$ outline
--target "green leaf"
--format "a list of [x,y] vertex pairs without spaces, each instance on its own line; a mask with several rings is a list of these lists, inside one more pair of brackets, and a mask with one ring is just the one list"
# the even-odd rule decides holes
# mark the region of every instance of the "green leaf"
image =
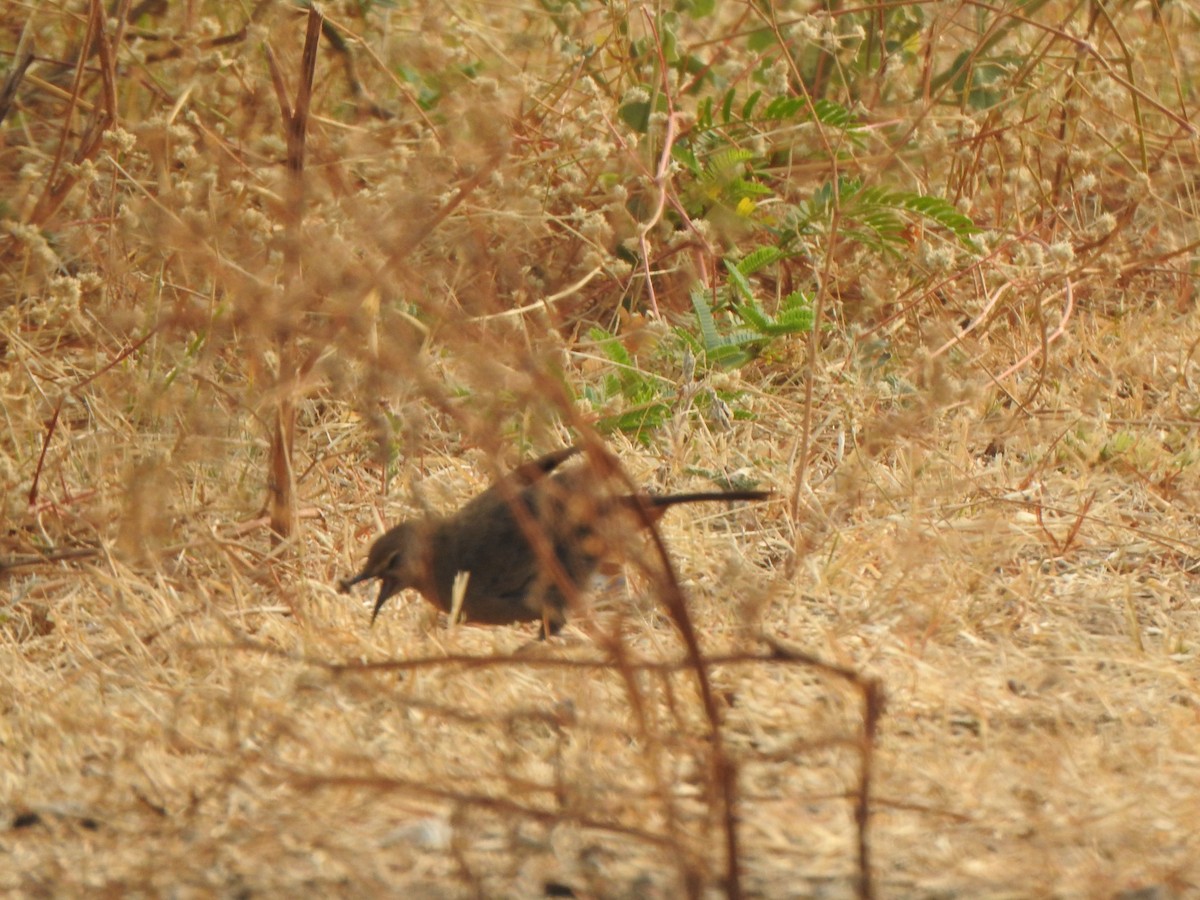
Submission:
[[772,100],[768,105],[764,113],[764,117],[771,120],[777,120],[790,119],[807,106],[807,99],[800,97],[779,96]]
[[650,101],[632,101],[621,106],[618,110],[619,118],[639,133],[645,134],[648,129],[651,106]]
[[747,40],[747,46],[750,51],[757,53],[766,50],[775,46],[777,42],[774,30],[768,28],[764,28],[751,32]]
[[704,172],[705,177],[711,179],[726,177],[732,172],[753,158],[753,152],[747,149],[730,147],[713,154],[710,158]]
[[706,353],[712,348],[720,345],[722,340],[715,323],[705,292],[694,289],[691,293],[691,300],[693,308],[701,334],[702,348]]
[[754,108],[762,95],[762,90],[757,90],[752,93],[743,106],[741,114],[742,120],[750,120]]
[[693,19],[697,19],[706,18],[712,15],[715,9],[715,0],[680,0],[677,4],[676,8],[683,12]]
[[722,117],[724,124],[728,125],[731,120],[731,112],[732,106],[735,96],[735,89],[731,88],[726,94],[722,102]]
[[786,254],[777,247],[764,245],[747,254],[737,265],[737,270],[743,275],[750,275],[785,258]]
[[676,142],[671,149],[672,158],[687,168],[690,173],[695,176],[702,176],[701,166],[692,148],[682,142]]
[[753,289],[745,275],[741,272],[737,266],[727,260],[723,262],[729,277],[730,283],[738,294],[747,300],[753,301]]
[[736,312],[761,335],[767,333],[772,324],[762,312],[753,300],[749,300],[747,303],[740,305],[735,308]]

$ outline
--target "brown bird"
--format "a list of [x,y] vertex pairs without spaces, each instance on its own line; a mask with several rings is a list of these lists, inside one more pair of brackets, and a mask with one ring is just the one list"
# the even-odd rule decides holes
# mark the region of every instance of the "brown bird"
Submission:
[[[766,500],[771,492],[744,490],[663,495],[606,495],[597,487],[598,477],[586,464],[553,472],[581,448],[569,447],[527,462],[469,501],[455,515],[407,521],[392,528],[374,542],[361,572],[338,583],[343,594],[359,582],[379,578],[381,583],[371,619],[372,624],[385,602],[400,591],[412,587],[441,611],[451,613],[457,577],[467,572],[460,608],[463,620],[491,625],[540,620],[542,637],[559,632],[565,621],[569,592],[563,593],[564,582],[578,592],[608,553],[618,534],[658,520],[670,506],[693,502]],[[556,560],[559,572],[545,561]]]

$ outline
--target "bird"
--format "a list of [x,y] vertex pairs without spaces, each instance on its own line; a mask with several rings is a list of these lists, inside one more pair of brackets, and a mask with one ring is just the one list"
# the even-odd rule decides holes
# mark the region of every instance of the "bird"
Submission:
[[[475,497],[450,516],[426,516],[402,522],[385,532],[370,546],[365,564],[359,573],[339,581],[340,592],[347,593],[358,583],[379,578],[380,586],[369,624],[373,625],[386,600],[411,587],[443,613],[458,612],[465,622],[489,625],[541,622],[540,639],[558,633],[565,624],[568,599],[579,593],[622,534],[657,521],[671,506],[701,502],[767,500],[773,493],[767,490],[736,490],[658,495],[606,492],[591,466],[558,467],[583,449],[575,444],[522,464]],[[462,595],[455,611],[456,590]]]

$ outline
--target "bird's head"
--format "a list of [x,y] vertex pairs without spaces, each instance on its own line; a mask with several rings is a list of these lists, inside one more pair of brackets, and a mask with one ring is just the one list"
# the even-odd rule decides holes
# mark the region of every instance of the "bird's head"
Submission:
[[380,579],[380,588],[371,619],[372,624],[386,601],[394,595],[407,588],[420,587],[424,579],[425,571],[427,536],[424,530],[415,522],[405,522],[392,528],[377,539],[370,548],[367,560],[362,570],[352,577],[343,579],[339,582],[340,591],[345,594],[355,584],[376,578]]

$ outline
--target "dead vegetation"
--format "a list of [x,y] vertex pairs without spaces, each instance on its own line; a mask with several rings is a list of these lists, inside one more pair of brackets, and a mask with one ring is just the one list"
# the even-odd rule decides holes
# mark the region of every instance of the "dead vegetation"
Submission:
[[[782,6],[396,6],[347,2],[315,12],[272,5],[90,3],[4,6],[0,142],[1,603],[0,888],[18,895],[132,894],[489,896],[1175,897],[1198,891],[1197,445],[1195,107],[1197,24],[1187,7],[959,9],[913,5],[816,15]],[[522,458],[599,432],[631,482],[665,491],[733,484],[774,488],[780,499],[762,508],[689,511],[660,525],[674,567],[631,564],[599,586],[563,638],[530,647],[532,629],[445,627],[419,601],[393,602],[370,630],[368,600],[335,593],[382,527],[422,508],[449,510]],[[728,268],[766,246],[773,264],[739,275]],[[740,301],[772,317],[767,326],[730,314]]]

